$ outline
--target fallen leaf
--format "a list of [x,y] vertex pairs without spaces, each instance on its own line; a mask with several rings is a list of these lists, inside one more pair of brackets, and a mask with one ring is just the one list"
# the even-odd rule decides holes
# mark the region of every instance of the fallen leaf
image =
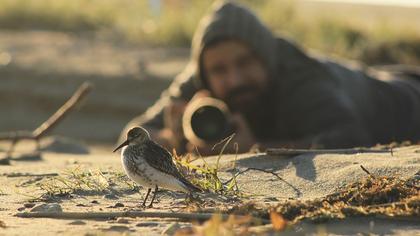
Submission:
[[279,231],[281,231],[285,229],[287,225],[287,221],[280,215],[274,211],[271,211],[270,214],[270,219],[273,226],[274,230]]

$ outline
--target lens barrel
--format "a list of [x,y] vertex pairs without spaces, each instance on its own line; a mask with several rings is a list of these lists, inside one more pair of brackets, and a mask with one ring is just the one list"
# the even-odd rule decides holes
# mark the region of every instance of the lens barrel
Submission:
[[199,145],[206,143],[210,143],[219,141],[228,136],[231,129],[229,118],[230,114],[226,104],[222,101],[214,98],[207,97],[196,100],[189,104],[183,116],[183,129],[186,137],[192,144]]

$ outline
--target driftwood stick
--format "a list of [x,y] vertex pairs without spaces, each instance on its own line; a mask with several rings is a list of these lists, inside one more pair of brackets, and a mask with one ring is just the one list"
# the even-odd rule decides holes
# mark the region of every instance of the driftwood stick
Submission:
[[20,141],[26,139],[34,140],[36,143],[36,149],[38,152],[40,148],[39,139],[46,135],[50,131],[75,107],[92,88],[91,83],[85,82],[80,86],[69,100],[62,106],[48,119],[44,122],[36,129],[33,132],[29,131],[14,131],[10,132],[0,133],[0,140],[11,140],[12,143],[4,158],[0,159],[0,165],[10,164],[10,160],[16,144]]
[[39,139],[40,137],[44,136],[58,124],[70,111],[74,109],[74,108],[90,91],[92,87],[90,83],[86,82],[81,85],[69,100],[61,107],[47,120],[36,129],[32,133],[35,139]]
[[70,111],[74,109],[74,108],[88,93],[92,87],[90,83],[86,82],[81,85],[69,100],[62,106],[49,118],[44,122],[36,129],[32,132],[28,131],[14,131],[10,132],[0,133],[0,140],[11,140],[15,142],[15,143],[20,140],[24,139],[28,139],[37,140],[44,136],[56,126]]
[[9,178],[22,177],[42,177],[57,176],[60,174],[56,173],[47,173],[43,174],[25,173],[14,172],[10,173],[4,173],[0,175],[1,176],[5,176]]
[[[201,221],[209,220],[214,214],[210,213],[190,213],[168,212],[155,212],[133,211],[121,211],[117,212],[25,212],[14,214],[18,217],[29,218],[44,218],[67,219],[102,219],[122,217],[139,217],[162,218],[174,218],[182,220]],[[263,223],[268,223],[267,219],[253,218]],[[230,216],[226,214],[221,214],[223,219],[227,219]],[[240,215],[236,215],[237,217],[241,217]]]
[[376,177],[372,174],[362,165],[360,165],[361,169],[370,176],[370,177],[375,179]]
[[341,149],[296,149],[276,148],[270,148],[266,150],[266,154],[268,155],[277,156],[293,156],[305,154],[348,154],[369,153],[391,153],[391,151],[389,150],[380,150],[367,148],[363,148]]

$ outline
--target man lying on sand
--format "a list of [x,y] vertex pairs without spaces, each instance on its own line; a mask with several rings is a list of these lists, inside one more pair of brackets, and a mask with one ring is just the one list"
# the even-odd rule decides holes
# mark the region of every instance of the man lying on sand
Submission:
[[183,113],[192,101],[208,96],[224,101],[231,112],[232,132],[236,133],[234,141],[238,142],[240,152],[246,151],[256,143],[262,149],[267,147],[332,148],[341,148],[389,143],[393,141],[418,141],[420,137],[420,69],[397,66],[387,70],[378,71],[371,68],[357,68],[326,59],[316,58],[307,54],[300,48],[284,38],[276,36],[247,8],[231,2],[217,2],[209,15],[203,18],[193,38],[191,60],[188,66],[174,81],[157,102],[144,113],[130,122],[122,133],[124,135],[130,127],[140,125],[148,129],[155,140],[170,149],[176,148],[178,152],[191,151],[196,145],[201,152],[209,151],[215,142],[193,143],[185,137],[181,123]]

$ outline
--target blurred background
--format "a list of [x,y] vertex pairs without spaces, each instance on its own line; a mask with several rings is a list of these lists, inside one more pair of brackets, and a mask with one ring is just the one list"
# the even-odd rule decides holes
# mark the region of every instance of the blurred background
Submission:
[[[61,106],[85,80],[94,84],[94,89],[79,108],[58,125],[52,134],[70,137],[92,144],[114,144],[121,130],[130,119],[141,113],[158,98],[162,90],[166,88],[177,73],[181,71],[188,61],[190,41],[199,20],[211,4],[210,0],[0,0],[0,132],[35,129]],[[272,30],[291,38],[306,49],[332,57],[356,60],[369,65],[402,64],[420,65],[420,0],[396,0],[392,1],[358,0],[325,1],[319,0],[242,0],[241,2],[253,9]]]

